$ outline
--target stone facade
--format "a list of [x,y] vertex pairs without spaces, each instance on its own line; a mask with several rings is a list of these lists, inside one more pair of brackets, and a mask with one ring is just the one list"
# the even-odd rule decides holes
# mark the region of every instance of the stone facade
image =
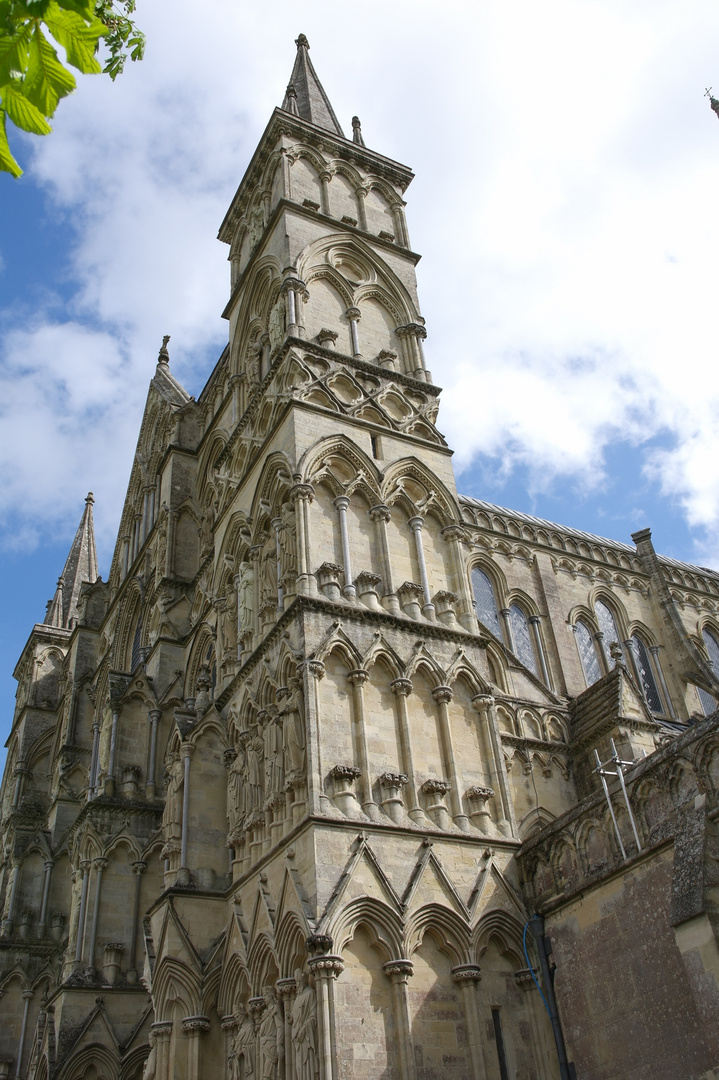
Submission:
[[[439,394],[423,359],[424,328],[404,210],[410,170],[366,148],[358,120],[346,140],[301,39],[287,96],[271,118],[219,231],[230,257],[229,342],[197,401],[171,375],[166,338],[150,388],[108,582],[97,576],[90,498],[45,622],[34,627],[15,672],[19,685],[2,793],[0,1076],[73,1080],[435,1080],[552,1080],[560,1075],[552,1029],[522,939],[530,915],[543,914],[556,966],[556,993],[568,1052],[580,1077],[710,1078],[718,1064],[717,838],[719,750],[714,649],[719,650],[719,574],[656,556],[648,530],[618,544],[457,495],[449,450],[436,425]],[[614,765],[606,800],[594,765],[614,753],[627,765]]]

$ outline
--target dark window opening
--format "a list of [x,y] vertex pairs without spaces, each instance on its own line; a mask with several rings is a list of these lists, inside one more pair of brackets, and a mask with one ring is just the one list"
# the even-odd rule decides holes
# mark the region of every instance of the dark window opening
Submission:
[[500,1008],[492,1008],[492,1016],[494,1027],[494,1031],[499,1063],[501,1080],[509,1080],[509,1074],[501,1023],[500,1012]]
[[371,445],[373,457],[376,459],[381,459],[381,447],[380,440],[379,436],[371,435]]
[[142,659],[141,636],[142,626],[141,616],[139,616],[137,622],[134,635],[131,654],[131,665],[130,669],[133,673]]

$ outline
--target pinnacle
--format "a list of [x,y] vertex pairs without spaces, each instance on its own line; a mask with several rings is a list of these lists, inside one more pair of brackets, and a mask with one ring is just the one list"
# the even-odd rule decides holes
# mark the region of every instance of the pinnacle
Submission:
[[44,624],[71,630],[78,618],[78,603],[81,587],[84,582],[95,582],[99,577],[94,532],[93,513],[94,495],[90,491],[85,500],[85,508],[62,573],[58,581],[55,594],[48,607]]
[[329,99],[320,82],[309,56],[309,42],[304,34],[300,34],[295,41],[297,53],[288,88],[282,106],[283,110],[343,138],[344,134],[340,126]]

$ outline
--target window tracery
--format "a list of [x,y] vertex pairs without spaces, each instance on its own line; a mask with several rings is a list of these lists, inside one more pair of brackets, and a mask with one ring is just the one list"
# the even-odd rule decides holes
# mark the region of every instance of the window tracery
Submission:
[[631,639],[632,650],[636,668],[640,678],[645,698],[651,712],[656,713],[663,713],[664,709],[662,701],[656,682],[645,643],[638,635],[634,634]]
[[497,607],[493,585],[489,577],[479,566],[475,566],[471,573],[472,586],[478,618],[498,639],[502,640]]
[[538,675],[537,661],[531,638],[529,623],[526,615],[520,606],[516,604],[512,604],[509,609],[509,616],[513,645],[513,650],[519,659],[533,674]]
[[587,686],[591,686],[602,677],[602,672],[595,646],[592,630],[582,621],[578,621],[574,627],[577,646]]

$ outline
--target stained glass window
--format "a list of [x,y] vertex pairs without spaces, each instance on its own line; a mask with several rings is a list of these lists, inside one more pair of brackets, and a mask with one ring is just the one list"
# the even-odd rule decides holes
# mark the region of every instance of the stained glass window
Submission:
[[502,638],[495,597],[491,581],[485,572],[478,567],[474,567],[472,571],[472,584],[478,618],[497,638]]
[[510,606],[510,623],[513,642],[513,649],[516,655],[525,666],[536,675],[538,674],[535,654],[532,643],[529,626],[526,615],[518,605],[514,604]]
[[615,641],[621,646],[621,640],[614,616],[610,608],[602,601],[595,602],[595,610],[600,630],[603,636],[602,645],[607,662],[610,667],[613,666],[610,654],[610,644]]
[[637,669],[641,680],[644,693],[650,711],[654,713],[660,713],[664,711],[650,662],[646,646],[640,637],[633,635],[631,639],[633,653]]
[[[702,633],[703,640],[709,656],[709,662],[715,674],[719,675],[719,643],[714,635],[711,631],[704,629]],[[699,696],[705,715],[709,715],[717,709],[717,703],[712,695],[701,688],[697,687]]]
[[575,636],[585,678],[588,686],[593,684],[601,678],[602,673],[593,638],[592,632],[586,624],[580,621],[575,626]]

